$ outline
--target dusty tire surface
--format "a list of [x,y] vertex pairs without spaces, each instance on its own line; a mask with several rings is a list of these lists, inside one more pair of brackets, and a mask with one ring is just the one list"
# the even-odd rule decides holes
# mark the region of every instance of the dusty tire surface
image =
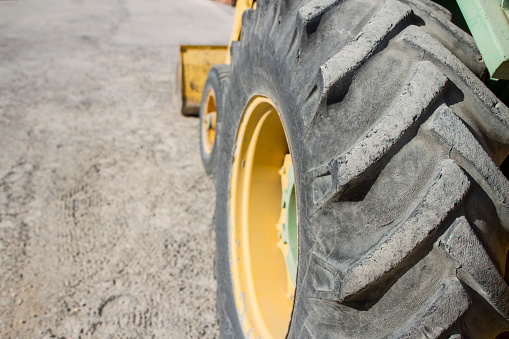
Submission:
[[215,338],[218,334],[215,311],[215,281],[213,275],[214,235],[211,226],[214,201],[213,183],[203,172],[199,153],[198,119],[182,117],[172,104],[179,43],[204,44],[227,44],[234,8],[207,0],[175,1],[55,1],[41,3],[36,1],[0,1],[0,167],[0,338]]
[[242,310],[237,310],[230,273],[229,240],[230,214],[228,201],[232,158],[236,156],[235,143],[245,104],[255,95],[264,95],[274,102],[285,129],[295,171],[299,227],[299,250],[296,294],[288,337],[295,338],[416,338],[477,338],[483,336],[493,338],[509,329],[509,291],[506,272],[509,241],[509,182],[499,168],[509,152],[509,109],[492,94],[479,79],[483,74],[484,66],[472,38],[451,23],[449,12],[430,1],[408,0],[318,1],[259,1],[256,9],[244,12],[241,40],[233,45],[231,72],[222,132],[221,156],[216,179],[216,244],[218,286],[217,307],[220,319],[221,333],[224,337],[242,337]]
[[[221,127],[224,108],[225,92],[229,82],[229,76],[230,66],[225,64],[219,64],[213,66],[209,72],[205,83],[199,115],[200,121],[200,152],[203,166],[206,172],[209,176],[213,176],[216,166],[221,135]],[[212,143],[211,149],[207,150],[204,145],[206,136],[203,130],[204,123],[204,108],[207,96],[209,91],[213,91],[216,111],[215,124],[215,137]]]

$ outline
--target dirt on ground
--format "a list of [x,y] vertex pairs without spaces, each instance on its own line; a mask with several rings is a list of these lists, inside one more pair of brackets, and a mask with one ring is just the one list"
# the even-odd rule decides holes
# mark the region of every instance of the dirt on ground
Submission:
[[202,169],[198,143],[198,119],[182,117],[173,104],[179,44],[227,44],[234,8],[207,0],[129,0],[107,1],[56,0],[26,1],[0,1],[0,338],[213,338],[218,334],[215,312],[215,282],[213,274],[214,234],[211,227],[214,205],[214,186]]

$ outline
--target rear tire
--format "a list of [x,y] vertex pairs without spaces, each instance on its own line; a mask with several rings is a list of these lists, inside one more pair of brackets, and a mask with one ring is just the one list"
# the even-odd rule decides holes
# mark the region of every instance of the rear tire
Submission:
[[244,326],[250,316],[233,282],[231,268],[238,258],[232,257],[231,246],[247,246],[243,239],[231,239],[232,219],[236,217],[231,208],[232,178],[240,140],[245,136],[239,132],[247,104],[258,95],[269,98],[279,114],[293,162],[298,220],[298,263],[296,291],[288,334],[290,338],[416,338],[493,338],[509,329],[509,291],[506,272],[509,243],[509,183],[498,167],[509,154],[509,109],[490,92],[479,79],[484,67],[471,37],[452,25],[448,11],[427,0],[353,0],[325,1],[258,1],[258,8],[244,12],[241,40],[231,46],[231,73],[216,181],[217,305],[222,337],[248,337],[257,330]]
[[199,114],[200,122],[200,149],[202,162],[205,170],[209,176],[213,176],[217,160],[217,156],[221,136],[220,133],[224,107],[224,101],[225,89],[229,80],[230,66],[225,64],[219,64],[213,66],[208,73],[204,88]]

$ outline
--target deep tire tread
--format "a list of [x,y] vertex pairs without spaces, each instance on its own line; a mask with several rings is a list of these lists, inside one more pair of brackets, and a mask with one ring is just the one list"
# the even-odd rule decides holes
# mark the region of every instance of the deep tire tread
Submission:
[[507,217],[509,212],[509,183],[503,174],[462,121],[454,113],[449,107],[445,106],[440,108],[439,112],[434,116],[430,127],[434,134],[440,138],[451,150],[450,154],[466,160],[475,171],[469,171],[473,175],[477,174],[478,182],[489,192],[493,192],[494,198],[498,200],[500,204],[499,215]]
[[[441,12],[437,11],[438,5],[433,6],[429,1],[415,0],[405,0],[403,1],[412,7],[415,14],[421,18],[425,18],[426,24],[423,29],[433,36],[446,48],[451,51],[455,51],[458,58],[479,78],[485,69],[481,55],[472,37],[468,34],[453,24],[450,17],[444,17]],[[463,48],[457,49],[455,45],[460,43]]]
[[[489,303],[505,320],[509,321],[509,306],[506,301],[509,300],[509,288],[495,265],[472,229],[468,221],[463,217],[457,219],[440,242],[439,246],[449,255],[456,264],[458,269],[457,274],[459,280],[468,285]],[[472,269],[477,266],[485,267],[482,272]],[[477,263],[471,263],[474,259]]]
[[[262,92],[278,104],[286,100],[280,84],[299,90],[290,100],[295,100],[282,124],[295,135],[290,135],[288,142],[298,146],[291,152],[298,180],[302,181],[300,197],[304,204],[299,241],[306,245],[299,250],[299,267],[295,305],[289,337],[315,338],[334,337],[446,338],[475,337],[477,332],[464,324],[478,308],[477,300],[481,299],[503,320],[492,324],[496,333],[509,327],[508,309],[509,289],[502,276],[501,244],[492,245],[481,229],[485,223],[507,243],[509,231],[509,183],[497,167],[509,152],[509,109],[489,91],[479,79],[485,67],[471,37],[452,24],[450,12],[430,0],[363,0],[362,4],[370,4],[354,27],[339,27],[348,40],[324,29],[334,13],[344,8],[354,9],[359,0],[315,0],[308,3],[259,1],[257,10],[244,13],[241,42],[232,45],[232,69],[250,66],[256,79],[245,77],[240,71],[231,95],[243,102],[259,89],[253,90],[250,81],[277,84],[275,88],[262,86]],[[398,157],[409,144],[424,156],[434,151],[432,160],[411,178],[415,181],[405,202],[380,224],[366,226],[358,232],[380,228],[380,237],[370,242],[355,259],[340,251],[334,242],[343,232],[339,205],[361,211],[370,194],[380,193],[376,185],[394,174],[392,168],[405,157]],[[361,70],[376,68],[384,53],[400,53],[410,61],[388,96],[376,108],[378,113],[348,142],[323,156],[326,144],[334,142],[333,136],[321,132],[320,127],[330,119],[341,119],[341,104],[346,96],[361,88]],[[216,199],[219,209],[227,210],[229,166],[224,164],[224,184]],[[234,319],[225,313],[221,315],[226,331],[239,333]],[[240,114],[231,119],[231,131],[225,132],[233,148],[236,127],[240,120]],[[325,54],[313,53],[318,47],[312,43],[320,39],[330,43]],[[226,149],[223,162],[230,162],[234,149]],[[319,160],[308,160],[308,154],[320,154]],[[468,208],[481,205],[480,212],[472,213]],[[268,64],[260,60],[271,55],[276,55]],[[256,50],[243,43],[246,38],[256,46]],[[224,252],[223,240],[218,242],[218,250]],[[401,296],[401,291],[407,291],[415,297]],[[227,226],[227,215],[219,218]],[[232,306],[225,306],[217,301],[222,310]],[[237,110],[244,106],[231,103]]]
[[[392,336],[394,338],[439,338],[451,328],[455,323],[457,317],[464,315],[471,303],[470,298],[458,280],[454,279],[444,281],[434,294],[421,308],[420,312],[404,325],[401,331]],[[452,338],[448,335],[447,338]]]
[[[386,39],[390,39],[404,21],[408,19],[411,13],[411,8],[394,0],[386,0],[373,17],[359,34],[348,44],[321,66],[314,82],[310,87],[308,98],[304,104],[304,112],[315,112],[317,113],[304,116],[304,125],[309,126],[314,117],[326,108],[330,104],[341,100],[345,91],[344,85],[349,83],[348,78],[372,55],[376,52],[379,46],[383,45]],[[316,96],[312,93],[318,89],[319,101],[314,100]],[[318,107],[312,102],[316,102],[320,105]]]
[[465,94],[479,102],[480,109],[477,116],[475,117],[482,131],[496,141],[506,146],[509,146],[509,108],[502,103],[460,60],[431,36],[422,30],[413,26],[409,26],[401,37],[401,41],[410,47],[415,49],[420,55],[424,54],[428,58],[438,65],[443,71]]
[[[310,211],[312,215],[335,202],[352,200],[351,193],[371,178],[378,176],[383,167],[408,139],[404,138],[408,129],[417,130],[415,125],[424,123],[435,104],[446,101],[449,90],[447,84],[451,82],[467,95],[475,97],[482,107],[481,116],[472,117],[467,113],[459,112],[463,118],[474,122],[472,129],[480,132],[473,134],[450,108],[443,104],[430,122],[433,133],[442,140],[438,142],[469,162],[468,170],[474,169],[480,174],[473,177],[495,199],[501,224],[507,226],[509,183],[491,158],[497,156],[490,148],[493,142],[507,154],[509,131],[506,127],[509,116],[509,111],[493,94],[484,87],[479,79],[484,69],[479,53],[472,39],[450,22],[450,15],[446,10],[440,11],[428,1],[409,0],[400,2],[387,1],[356,38],[323,64],[315,80],[308,88],[303,112],[316,112],[304,118],[304,125],[312,127],[313,120],[327,110],[328,106],[342,100],[352,77],[380,47],[388,46],[386,39],[400,41],[412,46],[431,61],[420,62],[418,67],[424,64],[436,73],[420,78],[437,80],[435,85],[424,84],[432,95],[423,100],[424,104],[412,114],[407,112],[414,110],[403,102],[397,110],[398,97],[376,125],[372,126],[350,149],[321,166],[308,172],[308,176],[313,183],[311,191],[313,206]],[[317,252],[313,252],[309,269],[313,271],[308,285],[313,286],[313,297],[347,304],[359,301],[366,297],[366,291],[387,284],[384,277],[404,264],[426,242],[437,238],[431,235],[443,232],[449,218],[468,195],[469,180],[455,161],[447,160],[427,187],[432,187],[438,178],[449,183],[423,198],[418,206],[430,200],[438,205],[428,204],[422,211],[414,210],[396,227],[394,232],[383,239],[359,260],[346,268]],[[460,272],[457,278],[445,280],[442,286],[394,336],[404,338],[421,336],[438,338],[449,333],[470,307],[471,300],[462,284],[469,284]],[[471,229],[467,240],[457,250],[470,260],[483,249],[486,260],[481,264],[467,263],[474,272],[492,271],[495,290],[480,277],[469,274],[471,288],[484,297],[503,318],[507,320],[508,287]],[[442,33],[440,43],[421,27],[401,25],[411,13],[401,3],[411,6],[416,14],[427,17]],[[375,18],[389,8],[396,19],[386,26]],[[465,48],[456,56],[449,51],[454,46],[446,40],[452,37]],[[385,33],[362,42],[363,32],[374,31],[370,24],[379,27],[376,31]],[[478,252],[464,253],[460,250],[470,242],[478,243]],[[312,331],[313,325],[304,325],[301,332],[311,337],[320,337]],[[403,124],[393,126],[389,115],[405,116],[404,112],[409,115],[399,121]],[[416,216],[431,211],[437,212],[427,223]],[[317,9],[314,18],[325,14]],[[465,218],[459,218],[461,224],[467,223]],[[452,174],[445,176],[444,167]],[[445,245],[441,242],[439,247],[443,250]],[[449,232],[456,228],[456,221]],[[457,264],[460,259],[452,258]],[[419,92],[416,97],[424,96]]]
[[307,34],[311,34],[315,32],[318,26],[323,15],[329,11],[333,7],[344,1],[345,0],[315,0],[301,7],[298,12],[298,17],[301,24],[301,30],[306,32]]
[[[313,196],[315,211],[325,203],[344,192],[356,182],[362,181],[361,176],[373,176],[371,171],[376,165],[407,133],[416,123],[423,122],[421,118],[447,85],[448,79],[435,67],[429,62],[420,62],[402,91],[377,124],[370,129],[361,140],[346,152],[331,161],[326,165],[312,171],[310,175],[319,178],[319,184],[323,186],[326,176],[329,181],[329,187],[322,196]],[[324,188],[318,189],[314,187],[313,192],[320,192]],[[349,199],[342,195],[341,199]]]
[[[370,286],[396,268],[417,248],[435,233],[440,226],[467,194],[470,184],[468,179],[453,161],[445,160],[440,166],[427,186],[424,193],[419,199],[405,214],[398,226],[394,227],[394,231],[389,234],[360,259],[344,269],[331,272],[337,279],[330,284],[331,291],[321,291],[315,296],[342,302],[346,300],[350,302],[357,294]],[[322,269],[330,271],[334,264]],[[314,277],[320,277],[319,273]]]

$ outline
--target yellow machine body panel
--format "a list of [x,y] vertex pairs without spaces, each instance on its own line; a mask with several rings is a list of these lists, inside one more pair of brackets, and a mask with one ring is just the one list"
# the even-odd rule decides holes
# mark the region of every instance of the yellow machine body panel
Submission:
[[211,46],[201,45],[197,46],[187,45],[182,45],[180,48],[178,70],[177,72],[176,101],[183,115],[196,115],[198,114],[201,101],[203,88],[209,71],[212,66],[216,64],[226,63],[226,58],[228,46]]
[[209,71],[212,66],[216,64],[230,64],[230,51],[231,41],[239,41],[242,18],[242,13],[247,9],[253,8],[254,4],[254,0],[237,0],[232,32],[230,40],[229,46],[185,45],[180,45],[179,61],[177,73],[176,100],[177,105],[183,115],[198,115],[201,101],[203,88]]
[[233,26],[227,53],[226,58],[226,64],[230,64],[230,48],[232,41],[237,41],[240,39],[240,35],[242,23],[242,16],[244,11],[248,9],[254,8],[255,5],[254,0],[237,0],[235,10]]

